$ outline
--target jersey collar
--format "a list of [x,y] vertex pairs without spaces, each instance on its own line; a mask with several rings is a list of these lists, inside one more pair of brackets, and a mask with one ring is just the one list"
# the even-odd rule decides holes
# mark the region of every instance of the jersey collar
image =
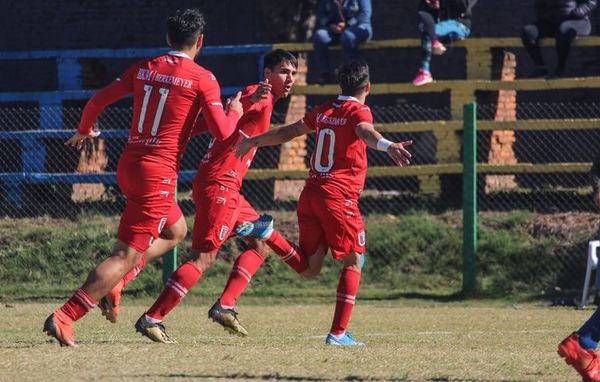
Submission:
[[191,59],[191,57],[185,53],[178,51],[174,50],[170,50],[172,51],[167,52],[167,54],[175,56],[182,57],[186,58]]
[[339,95],[338,94],[337,100],[342,101],[354,101],[360,103],[358,104],[362,103],[356,98],[351,96]]

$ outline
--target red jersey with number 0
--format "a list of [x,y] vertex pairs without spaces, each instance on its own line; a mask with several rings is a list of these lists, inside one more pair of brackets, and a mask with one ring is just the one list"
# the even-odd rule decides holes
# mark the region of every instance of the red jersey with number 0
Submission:
[[311,167],[306,185],[314,185],[329,190],[359,195],[364,186],[367,167],[366,143],[355,134],[356,126],[361,123],[373,123],[372,115],[369,107],[361,103],[355,97],[339,96],[335,100],[327,102],[313,109],[303,118],[303,122],[310,128],[315,131],[315,144],[311,159]]
[[242,92],[241,101],[244,113],[238,122],[234,133],[228,138],[222,141],[218,141],[213,138],[210,142],[209,147],[199,166],[196,179],[205,182],[216,182],[231,189],[241,189],[243,179],[247,173],[257,149],[253,148],[242,158],[235,158],[237,144],[245,137],[252,137],[263,133],[269,130],[271,116],[273,111],[274,99],[271,93],[268,93],[268,98],[264,99],[257,103],[253,103],[250,99],[260,85],[256,84],[247,86]]

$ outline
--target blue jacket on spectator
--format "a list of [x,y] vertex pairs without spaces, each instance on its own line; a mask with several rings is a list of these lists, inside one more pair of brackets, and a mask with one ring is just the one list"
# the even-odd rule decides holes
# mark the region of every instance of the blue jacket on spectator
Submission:
[[371,0],[320,0],[316,13],[317,20],[313,37],[314,50],[318,66],[321,72],[319,83],[331,83],[332,73],[328,50],[329,46],[338,44],[342,46],[347,59],[355,59],[360,57],[359,45],[371,39],[373,34],[371,22],[372,7]]
[[[349,26],[355,26],[369,31],[369,35],[372,35],[371,14],[372,16],[372,5],[370,0],[321,0],[316,11],[317,24],[316,28],[328,28],[329,24],[343,21]],[[341,15],[338,6],[336,3],[341,3]]]

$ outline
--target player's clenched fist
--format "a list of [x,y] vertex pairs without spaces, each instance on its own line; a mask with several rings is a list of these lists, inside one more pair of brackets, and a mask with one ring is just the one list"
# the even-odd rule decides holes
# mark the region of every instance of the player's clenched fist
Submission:
[[242,117],[243,113],[243,109],[242,105],[240,101],[241,96],[241,92],[237,92],[235,96],[232,98],[228,98],[225,109],[226,114],[227,113],[231,110],[233,110],[237,112],[238,116]]
[[76,133],[70,138],[65,142],[65,145],[76,147],[79,151],[83,146],[83,144],[85,140],[89,139],[93,139],[99,136],[100,135],[100,131],[93,131],[87,134],[81,134],[78,132]]
[[410,159],[412,156],[410,152],[405,148],[413,143],[412,139],[408,141],[405,141],[396,143],[392,143],[387,149],[387,153],[398,166],[404,166],[410,164]]
[[253,103],[257,103],[264,99],[267,99],[269,94],[272,90],[272,86],[269,82],[269,81],[268,77],[262,82],[260,82],[260,85],[250,98],[251,102]]

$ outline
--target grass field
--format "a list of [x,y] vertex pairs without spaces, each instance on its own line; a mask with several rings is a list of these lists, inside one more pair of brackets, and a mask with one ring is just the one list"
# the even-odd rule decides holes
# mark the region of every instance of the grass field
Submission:
[[40,331],[44,318],[61,303],[10,302],[0,305],[0,381],[280,381],[324,381],[337,380],[364,381],[577,381],[577,374],[556,355],[556,347],[559,341],[591,315],[589,311],[545,307],[532,304],[514,305],[505,302],[487,301],[441,303],[421,300],[359,301],[350,326],[357,339],[367,342],[367,346],[360,348],[336,348],[323,346],[324,337],[329,327],[334,304],[299,304],[289,300],[273,300],[265,304],[257,300],[243,300],[240,306],[240,317],[251,336],[243,339],[229,335],[205,317],[212,302],[204,298],[192,297],[181,304],[166,320],[168,331],[179,343],[171,345],[154,344],[134,332],[132,325],[151,300],[125,300],[120,323],[110,324],[95,311],[76,324],[76,334],[82,346],[76,349],[61,348]]

